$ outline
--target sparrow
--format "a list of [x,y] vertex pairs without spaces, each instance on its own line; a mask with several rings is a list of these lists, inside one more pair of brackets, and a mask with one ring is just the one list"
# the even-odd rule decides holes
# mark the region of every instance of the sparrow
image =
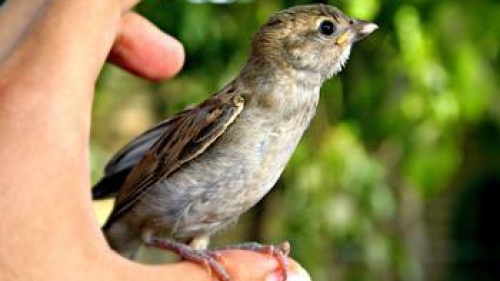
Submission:
[[211,257],[204,255],[212,235],[236,221],[239,216],[253,206],[267,194],[277,181],[314,115],[320,96],[320,88],[324,81],[341,71],[348,60],[352,45],[379,28],[376,24],[348,17],[336,7],[320,4],[293,7],[276,13],[255,33],[251,42],[251,53],[239,75],[201,104],[178,113],[154,126],[124,146],[107,164],[103,178],[93,189],[94,198],[101,198],[116,194],[116,199],[111,214],[102,228],[110,247],[123,256],[132,260],[141,244],[175,251],[184,258],[208,263],[221,280],[231,280],[224,271]]

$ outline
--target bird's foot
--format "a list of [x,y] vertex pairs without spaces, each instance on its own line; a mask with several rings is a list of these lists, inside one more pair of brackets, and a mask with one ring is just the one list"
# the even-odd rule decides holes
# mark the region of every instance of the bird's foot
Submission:
[[172,240],[166,239],[152,238],[144,244],[147,246],[161,249],[171,251],[175,253],[185,260],[191,261],[198,264],[202,265],[206,267],[221,281],[231,281],[229,275],[226,270],[219,261],[221,258],[219,254],[214,251],[208,250],[198,250],[191,247],[185,244],[181,243]]
[[273,256],[278,261],[279,267],[282,272],[282,280],[285,281],[287,280],[287,266],[288,268],[287,258],[290,253],[290,243],[287,241],[282,242],[282,243],[274,245],[265,245],[255,242],[250,242],[225,246],[218,249],[223,250],[237,249],[242,250],[248,250]]

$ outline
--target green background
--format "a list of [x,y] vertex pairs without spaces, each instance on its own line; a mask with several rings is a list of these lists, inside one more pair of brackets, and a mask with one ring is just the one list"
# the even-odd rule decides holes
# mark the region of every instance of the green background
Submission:
[[[292,256],[308,269],[315,281],[346,280],[500,280],[500,220],[495,218],[500,212],[500,108],[499,82],[500,6],[499,1],[365,0],[322,1],[336,5],[351,16],[376,22],[381,28],[354,47],[346,70],[323,85],[321,101],[316,117],[275,189],[237,224],[215,238],[214,245],[253,240],[269,243],[289,240],[292,245]],[[146,0],[137,9],[161,28],[184,43],[187,54],[186,66],[176,78],[160,83],[153,83],[136,78],[112,66],[106,66],[99,80],[94,110],[91,153],[93,180],[98,180],[105,162],[119,147],[154,123],[192,104],[202,101],[237,75],[248,54],[251,35],[272,13],[289,6],[312,2],[267,0],[221,4],[174,1]],[[101,218],[106,207],[97,207]]]

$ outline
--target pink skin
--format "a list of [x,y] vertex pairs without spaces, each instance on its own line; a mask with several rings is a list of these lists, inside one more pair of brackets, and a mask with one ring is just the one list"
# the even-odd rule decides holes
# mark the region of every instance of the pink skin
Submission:
[[[160,266],[141,265],[121,258],[108,247],[93,213],[89,189],[90,183],[88,159],[90,120],[95,81],[106,59],[131,72],[148,79],[159,80],[173,76],[179,71],[184,60],[184,52],[181,44],[161,32],[140,16],[128,11],[138,1],[112,0],[9,0],[0,10],[0,28],[0,41],[0,160],[0,205],[3,209],[0,213],[0,280],[110,280],[207,281],[212,280],[206,269],[190,262],[183,262]],[[232,250],[220,252],[222,262],[235,281],[256,280],[277,280],[280,266],[274,257],[248,251]],[[308,280],[307,275],[298,264],[290,260],[288,270],[289,280]]]
[[161,31],[141,16],[132,12],[128,12],[122,17],[120,25],[119,32],[112,49],[108,57],[109,61],[139,76],[152,80],[161,80],[172,77],[179,71],[183,64],[184,60],[184,51],[182,46],[178,41]]

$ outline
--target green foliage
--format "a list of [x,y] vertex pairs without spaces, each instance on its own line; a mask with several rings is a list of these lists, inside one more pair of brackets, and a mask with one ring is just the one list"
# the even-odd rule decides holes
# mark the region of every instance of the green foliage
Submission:
[[[498,135],[500,119],[499,73],[500,67],[500,5],[494,0],[463,2],[450,1],[337,0],[324,1],[338,6],[351,15],[376,22],[381,27],[375,34],[355,46],[346,69],[322,88],[322,99],[315,119],[281,179],[282,184],[264,201],[256,215],[245,217],[240,225],[223,236],[219,241],[240,241],[256,237],[267,243],[287,239],[292,243],[292,255],[310,271],[315,280],[441,280],[446,277],[447,262],[432,262],[434,258],[453,259],[445,249],[432,247],[441,240],[451,239],[447,229],[453,203],[445,203],[433,208],[433,202],[453,202],[456,194],[468,177],[478,177],[484,170],[500,174],[500,153],[498,142],[491,141],[493,135]],[[203,100],[237,74],[248,54],[251,35],[273,12],[285,7],[310,1],[276,0],[244,1],[225,5],[199,4],[177,1],[145,0],[137,9],[162,29],[180,39],[186,45],[187,63],[182,73],[172,80],[157,84],[148,83],[109,66],[105,69],[99,82],[95,108],[92,145],[93,177],[97,179],[106,159],[123,144],[155,122],[191,104]],[[446,228],[436,235],[437,227]]]

